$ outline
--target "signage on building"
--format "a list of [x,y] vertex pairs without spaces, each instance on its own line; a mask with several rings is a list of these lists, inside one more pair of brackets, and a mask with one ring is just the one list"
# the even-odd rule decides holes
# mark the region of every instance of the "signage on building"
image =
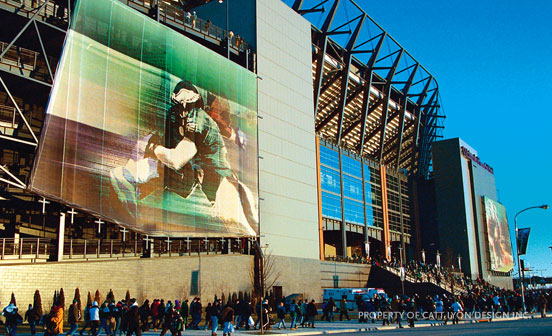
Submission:
[[461,146],[461,152],[463,156],[472,161],[475,162],[488,171],[492,174],[494,174],[494,171],[492,167],[485,163],[480,160],[479,157],[469,151],[470,150],[463,146]]

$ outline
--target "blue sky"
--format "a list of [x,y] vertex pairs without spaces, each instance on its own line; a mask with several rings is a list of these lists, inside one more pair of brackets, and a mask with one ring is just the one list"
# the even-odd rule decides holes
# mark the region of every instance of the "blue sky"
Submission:
[[[412,1],[400,0],[377,2],[359,0],[359,4],[390,34],[436,77],[439,84],[443,107],[447,116],[444,133],[445,138],[460,137],[477,150],[480,158],[494,168],[499,199],[506,207],[513,237],[514,216],[518,211],[533,205],[552,204],[551,150],[549,144],[551,136],[552,110],[547,100],[552,98],[552,25],[550,17],[552,2],[543,0],[524,3],[509,1]],[[518,218],[518,227],[531,227],[528,252],[524,258],[530,266],[552,277],[552,251],[547,247],[552,246],[552,209],[544,210],[536,209],[521,214]]]
[[[552,11],[552,1],[536,0],[525,3],[510,0],[494,1],[454,1],[401,0],[379,1],[355,0],[363,9],[435,76],[439,84],[442,103],[446,116],[444,138],[460,137],[478,152],[479,157],[494,168],[499,201],[506,206],[513,238],[514,215],[520,210],[533,205],[552,204],[552,176],[549,171],[552,161],[549,143],[551,137],[552,111],[548,99],[552,98],[552,24],[550,18]],[[552,246],[552,210],[537,210],[527,211],[518,217],[519,227],[531,227],[528,250],[525,260],[532,268],[543,271],[544,275],[552,276],[552,251],[547,247]],[[353,19],[355,10],[351,4],[337,13]],[[305,18],[312,19],[317,14],[308,14]],[[342,6],[346,6],[349,1],[342,0]],[[329,11],[331,1],[324,6]],[[309,7],[309,1],[305,1],[305,8]]]

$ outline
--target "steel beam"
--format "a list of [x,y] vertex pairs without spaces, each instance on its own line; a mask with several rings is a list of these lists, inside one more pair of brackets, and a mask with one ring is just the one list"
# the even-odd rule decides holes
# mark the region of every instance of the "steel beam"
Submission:
[[[360,141],[357,147],[358,154],[362,157],[365,140],[366,140],[365,136],[367,120],[369,114],[370,104],[371,88],[373,80],[373,68],[375,64],[384,41],[386,37],[385,30],[381,35],[380,39],[377,44],[367,64],[367,70],[368,78],[365,78],[365,83],[363,97],[363,102],[361,112],[361,117],[360,121],[361,125],[360,134]],[[376,110],[374,108],[372,111]]]
[[[416,163],[416,153],[420,152],[419,145],[420,129],[422,124],[422,119],[425,119],[425,115],[429,110],[420,108],[419,111],[416,122],[416,127],[413,135],[412,152],[411,171],[414,172]],[[435,90],[428,101],[431,104],[436,97],[439,91]],[[432,80],[432,76],[426,84],[426,88],[429,86]],[[420,95],[419,101],[424,99],[424,97]],[[420,158],[418,158],[418,162],[420,162]],[[420,175],[419,172],[418,170],[418,175]],[[426,92],[429,90],[425,90]],[[424,125],[425,127],[425,122]]]
[[419,66],[416,62],[414,69],[410,75],[402,90],[403,98],[404,102],[401,108],[399,126],[398,133],[399,135],[397,153],[397,159],[396,168],[399,169],[399,161],[400,157],[403,138],[403,132],[405,120],[406,113],[408,104],[408,100],[407,96],[411,87]]
[[[324,128],[339,112],[339,106],[334,109],[316,126],[315,131],[318,132]],[[346,106],[350,103],[363,91],[361,86],[356,89],[347,97],[345,105]],[[342,137],[344,137],[348,134],[347,129],[343,133]],[[326,104],[320,111],[324,110],[329,104]]]
[[400,61],[405,50],[401,48],[393,63],[393,65],[386,77],[386,93],[384,109],[382,113],[381,120],[382,128],[380,136],[379,161],[382,161],[383,150],[385,142],[386,130],[388,121],[387,119],[389,112],[389,104],[391,96],[392,88],[391,82],[392,82],[394,76]]
[[337,145],[340,146],[342,137],[344,114],[345,114],[346,100],[348,91],[349,79],[349,74],[351,65],[352,57],[352,53],[359,35],[361,29],[363,25],[366,17],[362,15],[354,31],[347,44],[346,49],[346,53],[345,57],[346,67],[345,67],[341,83],[340,98],[340,102],[338,106],[339,111],[339,115],[337,135]]

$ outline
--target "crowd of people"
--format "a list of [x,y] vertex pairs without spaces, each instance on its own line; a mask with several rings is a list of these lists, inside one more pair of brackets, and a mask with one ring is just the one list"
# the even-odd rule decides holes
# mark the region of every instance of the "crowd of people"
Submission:
[[[286,319],[289,315],[289,329],[294,330],[300,327],[315,327],[317,312],[315,301],[292,300],[284,305],[284,300],[274,306],[267,300],[254,304],[247,299],[224,302],[216,298],[203,307],[200,297],[196,297],[192,301],[155,299],[151,302],[146,299],[140,306],[135,299],[117,301],[107,300],[100,305],[97,301],[89,302],[82,313],[76,300],[68,308],[66,319],[69,325],[68,336],[79,335],[97,336],[103,331],[108,336],[136,335],[141,336],[142,332],[151,331],[160,331],[160,336],[164,336],[168,331],[174,336],[181,336],[183,330],[211,330],[212,336],[216,336],[220,327],[224,336],[230,336],[237,329],[270,329],[277,323],[276,329],[287,328]],[[17,332],[17,327],[25,321],[29,323],[31,334],[35,335],[37,331],[36,325],[43,327],[45,336],[55,336],[63,333],[64,311],[60,303],[56,302],[49,313],[40,316],[36,308],[30,305],[23,319],[14,303],[10,303],[3,311],[6,335],[15,336]]]
[[[135,299],[117,301],[107,300],[100,305],[95,300],[87,305],[82,313],[76,300],[68,307],[66,319],[69,325],[68,336],[78,335],[98,336],[103,330],[107,336],[141,335],[143,331],[160,331],[160,336],[164,336],[168,331],[174,336],[181,336],[183,329],[210,330],[212,336],[216,336],[220,327],[224,336],[230,336],[237,329],[281,329],[314,328],[319,308],[314,300],[287,300],[283,298],[270,302],[266,300],[253,303],[247,299],[237,299],[225,302],[216,298],[204,307],[200,298],[196,297],[190,302],[186,300],[145,300],[140,306]],[[406,317],[409,326],[414,327],[415,316],[420,315],[404,313],[429,313],[437,319],[442,319],[445,324],[450,320],[456,324],[464,313],[510,313],[523,312],[521,295],[514,291],[501,289],[480,280],[468,287],[468,291],[461,295],[398,295],[391,298],[380,294],[366,300],[359,297],[355,303],[358,310],[360,323],[378,320],[384,325],[395,323],[402,329],[402,321]],[[36,325],[43,327],[45,336],[55,336],[64,333],[64,310],[60,302],[55,303],[48,314],[40,316],[36,308],[31,305],[22,317],[13,301],[3,309],[6,334],[12,336],[17,335],[17,327],[25,321],[29,323],[31,334],[36,335]],[[552,309],[552,290],[536,290],[527,292],[525,296],[526,310],[529,313],[541,312],[541,317],[546,317],[546,311]],[[334,321],[334,313],[338,312],[340,322],[343,318],[350,319],[349,310],[346,299],[336,302],[332,298],[321,305],[322,315],[319,320]]]

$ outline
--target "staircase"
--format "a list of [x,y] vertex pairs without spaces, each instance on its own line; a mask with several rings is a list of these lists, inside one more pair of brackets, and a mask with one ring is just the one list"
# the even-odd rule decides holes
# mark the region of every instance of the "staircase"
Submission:
[[[405,275],[404,286],[404,294],[408,295],[419,294],[420,296],[440,294],[457,295],[465,294],[466,290],[456,287],[451,287],[449,283],[445,282],[438,283],[434,280],[424,276],[421,282],[416,282],[415,278],[409,275]],[[402,294],[402,284],[399,270],[388,266],[380,266],[372,265],[369,278],[368,279],[367,287],[372,288],[382,288],[390,295],[398,295]]]

